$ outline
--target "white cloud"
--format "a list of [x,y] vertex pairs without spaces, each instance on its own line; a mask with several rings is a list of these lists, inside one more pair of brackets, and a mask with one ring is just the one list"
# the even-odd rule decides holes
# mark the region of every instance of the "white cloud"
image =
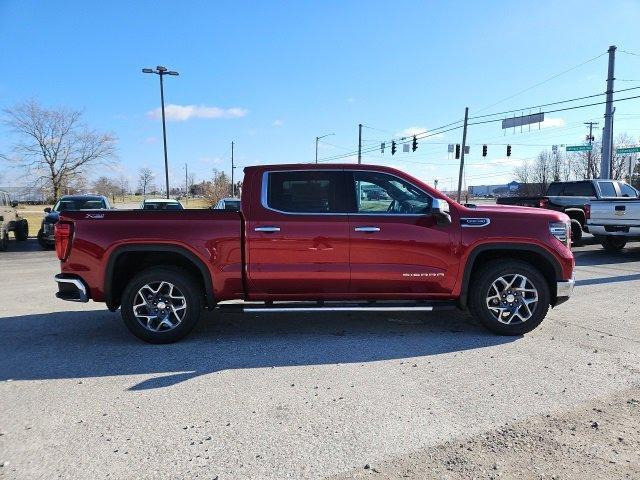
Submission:
[[354,97],[350,97],[348,98],[347,99],[347,103],[352,104],[356,102],[356,99]]
[[[167,120],[172,121],[185,121],[194,118],[207,118],[211,119],[222,118],[240,118],[246,116],[248,112],[247,109],[236,107],[226,109],[218,107],[211,107],[203,105],[182,105],[170,104],[165,106],[165,115]],[[149,117],[158,119],[161,118],[161,109],[157,108],[147,113]]]
[[199,157],[199,162],[205,165],[216,165],[222,162],[222,161],[223,160],[218,157],[201,157],[200,159]]
[[148,144],[151,144],[156,142],[157,141],[157,137],[152,136],[150,137],[145,138],[144,142]]
[[540,128],[561,128],[565,126],[566,125],[566,121],[562,118],[556,118],[548,117],[540,124]]
[[425,127],[412,126],[404,129],[400,132],[396,133],[396,137],[404,137],[409,138],[415,135],[419,135],[424,136],[424,134],[431,135],[426,139],[431,138],[440,138],[444,135],[440,133],[434,135],[429,132]]
[[273,127],[280,127],[284,125],[284,122],[282,120],[278,119],[276,119],[272,124]]

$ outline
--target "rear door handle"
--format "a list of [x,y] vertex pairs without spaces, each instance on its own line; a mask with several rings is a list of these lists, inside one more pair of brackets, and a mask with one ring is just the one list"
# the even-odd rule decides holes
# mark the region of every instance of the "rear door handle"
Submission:
[[278,232],[280,231],[280,227],[274,226],[264,226],[262,227],[256,227],[254,230],[257,232],[271,233]]
[[362,226],[360,227],[356,227],[355,226],[354,231],[359,232],[372,233],[379,232],[380,228],[376,226]]

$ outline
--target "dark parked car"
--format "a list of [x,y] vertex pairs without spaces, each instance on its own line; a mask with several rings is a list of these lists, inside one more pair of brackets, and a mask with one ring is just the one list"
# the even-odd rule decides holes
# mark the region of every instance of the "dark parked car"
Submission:
[[60,212],[68,211],[89,210],[97,210],[112,209],[106,197],[95,195],[68,195],[60,198],[56,203],[52,209],[48,207],[44,209],[45,213],[37,238],[42,248],[47,249],[51,249],[55,246],[54,231],[54,226],[58,221]]

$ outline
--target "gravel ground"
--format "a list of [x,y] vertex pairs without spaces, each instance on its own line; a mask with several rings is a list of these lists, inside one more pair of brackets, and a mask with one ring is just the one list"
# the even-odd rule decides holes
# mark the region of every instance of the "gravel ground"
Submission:
[[0,308],[0,475],[4,478],[220,478],[318,478],[361,475],[458,478],[504,476],[579,478],[583,462],[585,472],[606,472],[600,478],[638,477],[637,391],[640,386],[640,317],[638,307],[640,284],[640,249],[637,243],[619,255],[608,254],[595,244],[577,248],[578,285],[571,301],[551,311],[542,325],[528,336],[505,338],[489,334],[464,315],[454,312],[444,314],[246,315],[231,313],[208,315],[190,337],[175,345],[157,346],[140,343],[123,327],[118,313],[109,313],[99,304],[76,304],[55,300],[53,276],[58,268],[54,252],[41,252],[32,239],[0,255],[0,280],[3,284]]

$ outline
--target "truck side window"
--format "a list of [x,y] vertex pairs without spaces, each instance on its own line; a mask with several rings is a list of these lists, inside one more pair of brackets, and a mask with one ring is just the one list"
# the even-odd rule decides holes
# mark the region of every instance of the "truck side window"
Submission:
[[343,213],[348,212],[345,191],[342,187],[344,175],[341,171],[328,171],[317,170],[313,171],[268,172],[266,207],[287,213]]
[[617,196],[615,188],[613,182],[599,182],[600,189],[601,191],[601,195],[604,197],[615,197]]
[[570,182],[565,185],[563,193],[564,196],[574,196],[595,197],[596,193],[593,184],[590,182]]
[[392,175],[377,172],[355,171],[354,176],[358,213],[406,214],[429,214],[431,207],[431,197],[427,194],[405,181]]
[[636,198],[638,197],[638,193],[634,188],[627,184],[623,182],[620,182],[619,185],[622,197]]

